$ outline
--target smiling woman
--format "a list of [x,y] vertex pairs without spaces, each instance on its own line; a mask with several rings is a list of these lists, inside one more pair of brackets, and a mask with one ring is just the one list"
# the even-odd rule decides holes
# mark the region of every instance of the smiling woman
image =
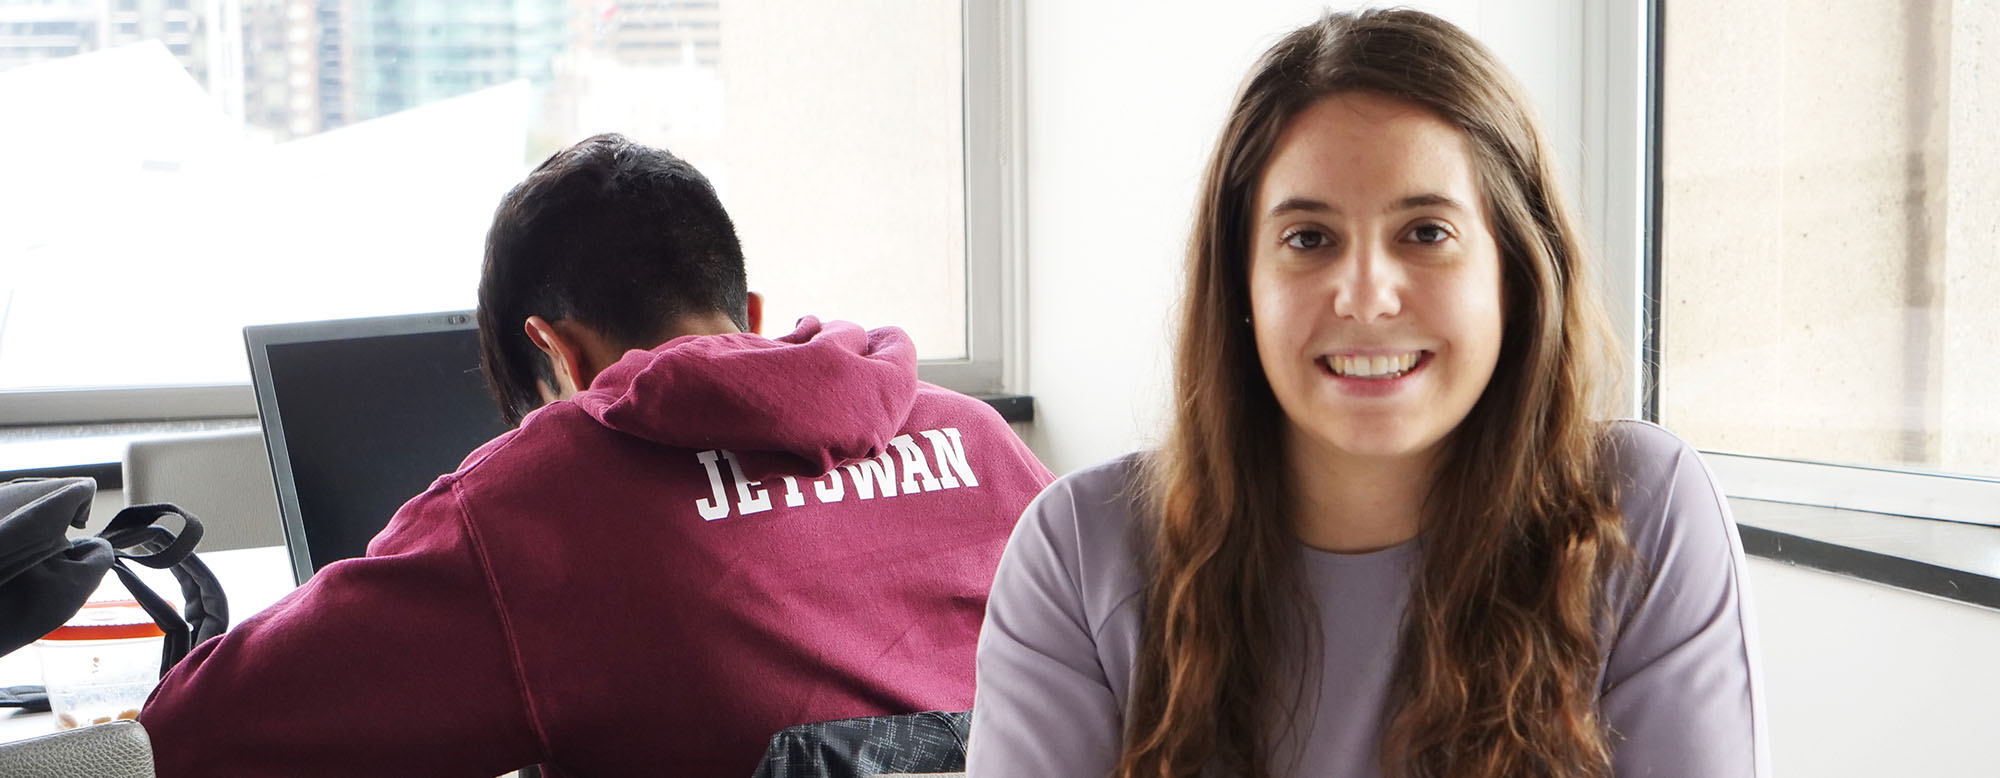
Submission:
[[[1407,102],[1365,91],[1326,97],[1293,119],[1274,152],[1256,196],[1258,214],[1249,264],[1249,293],[1259,362],[1286,419],[1287,457],[1302,500],[1301,536],[1309,545],[1336,551],[1370,550],[1400,543],[1415,534],[1420,492],[1401,495],[1412,504],[1384,506],[1370,484],[1390,469],[1426,468],[1445,438],[1468,414],[1493,374],[1502,332],[1499,256],[1464,135],[1433,113]],[[1387,519],[1362,525],[1334,517],[1359,514]]]
[[1053,485],[1022,518],[997,574],[983,631],[968,766],[972,776],[1339,776],[1588,778],[1670,774],[1749,778],[1768,775],[1760,683],[1741,587],[1745,561],[1720,495],[1690,448],[1656,426],[1606,420],[1594,407],[1608,376],[1606,335],[1575,220],[1568,210],[1544,136],[1520,88],[1483,46],[1449,23],[1418,11],[1337,13],[1293,31],[1262,57],[1240,90],[1204,177],[1189,253],[1177,357],[1174,428],[1164,449],[1077,472]]

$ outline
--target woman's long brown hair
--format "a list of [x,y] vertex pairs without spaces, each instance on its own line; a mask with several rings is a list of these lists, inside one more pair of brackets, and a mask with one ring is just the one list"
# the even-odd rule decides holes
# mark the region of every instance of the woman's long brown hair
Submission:
[[1241,88],[1205,175],[1190,245],[1176,366],[1177,407],[1169,443],[1152,462],[1146,486],[1158,519],[1151,533],[1144,621],[1117,778],[1192,777],[1208,766],[1251,778],[1280,773],[1271,751],[1280,734],[1302,725],[1300,695],[1316,687],[1312,594],[1304,590],[1282,450],[1283,416],[1261,368],[1247,318],[1251,209],[1267,162],[1288,122],[1317,100],[1347,91],[1375,92],[1421,105],[1465,133],[1501,253],[1505,320],[1498,366],[1478,402],[1446,441],[1422,511],[1421,555],[1404,619],[1379,756],[1386,774],[1406,778],[1576,778],[1610,775],[1609,735],[1596,709],[1609,574],[1630,561],[1611,481],[1599,466],[1607,429],[1596,409],[1613,355],[1573,217],[1557,189],[1559,176],[1524,92],[1486,48],[1449,23],[1413,10],[1333,14],[1291,33],[1265,54]]

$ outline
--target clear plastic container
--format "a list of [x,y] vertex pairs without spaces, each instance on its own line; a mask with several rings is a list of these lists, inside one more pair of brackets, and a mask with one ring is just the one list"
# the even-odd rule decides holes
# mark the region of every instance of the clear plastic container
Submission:
[[71,620],[36,643],[43,668],[43,679],[59,728],[67,729],[134,718],[158,680],[164,633],[135,601],[89,602]]

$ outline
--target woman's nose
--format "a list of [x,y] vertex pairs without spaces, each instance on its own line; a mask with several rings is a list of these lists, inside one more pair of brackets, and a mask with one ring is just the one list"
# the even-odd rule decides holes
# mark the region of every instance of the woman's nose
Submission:
[[1364,323],[1396,315],[1400,310],[1400,294],[1401,278],[1394,261],[1383,248],[1367,244],[1355,246],[1351,256],[1336,265],[1334,312],[1341,317],[1353,319]]

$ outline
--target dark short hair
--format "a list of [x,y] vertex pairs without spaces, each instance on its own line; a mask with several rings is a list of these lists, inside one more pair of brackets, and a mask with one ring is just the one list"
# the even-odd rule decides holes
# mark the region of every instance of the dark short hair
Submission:
[[747,285],[742,250],[733,225],[709,181],[692,166],[667,151],[637,143],[617,134],[596,135],[552,155],[502,198],[487,237],[477,309],[483,373],[504,417],[512,425],[541,404],[537,384],[554,383],[553,369],[522,329],[526,318],[536,314],[550,321],[575,320],[628,348],[650,348],[662,342],[673,323],[686,315],[721,312],[747,330]]

